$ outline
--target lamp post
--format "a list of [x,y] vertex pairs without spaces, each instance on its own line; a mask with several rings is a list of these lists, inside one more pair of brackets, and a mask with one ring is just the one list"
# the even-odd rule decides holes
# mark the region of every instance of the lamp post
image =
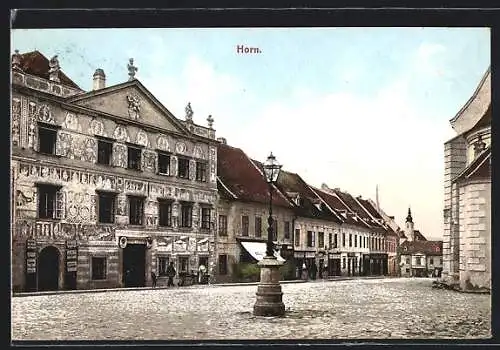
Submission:
[[270,197],[269,206],[268,229],[268,233],[266,251],[266,256],[257,264],[261,267],[260,276],[260,283],[257,290],[256,297],[256,302],[254,306],[254,316],[282,316],[285,312],[285,307],[282,301],[282,293],[281,288],[279,267],[283,264],[274,256],[273,241],[273,228],[272,207],[272,186],[276,181],[282,166],[277,162],[275,156],[271,153],[264,165],[264,170],[266,181],[268,184]]

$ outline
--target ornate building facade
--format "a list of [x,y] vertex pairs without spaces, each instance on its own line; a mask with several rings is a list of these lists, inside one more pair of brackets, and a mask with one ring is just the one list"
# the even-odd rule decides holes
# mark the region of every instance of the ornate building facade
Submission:
[[131,59],[128,65],[129,79],[124,83],[107,87],[105,73],[98,68],[93,75],[93,91],[85,92],[63,73],[56,56],[49,60],[38,51],[22,54],[16,51],[12,58],[12,139],[12,281],[14,290],[44,290],[100,288],[149,285],[152,271],[161,278],[165,273],[167,264],[173,260],[178,272],[197,270],[200,264],[207,266],[214,263],[217,186],[216,182],[217,150],[212,117],[208,118],[208,128],[193,123],[191,105],[186,106],[186,120],[179,120],[162,105],[135,77],[136,68]]
[[444,144],[445,169],[444,192],[443,277],[444,282],[453,285],[457,285],[462,289],[491,288],[491,120],[492,116],[491,101],[491,71],[488,69],[471,98],[450,122],[458,135]]

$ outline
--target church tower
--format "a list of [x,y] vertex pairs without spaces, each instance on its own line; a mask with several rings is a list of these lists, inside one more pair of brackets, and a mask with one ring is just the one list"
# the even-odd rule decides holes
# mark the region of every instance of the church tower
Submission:
[[409,242],[414,240],[414,225],[411,213],[411,209],[409,207],[408,211],[408,214],[406,218],[405,229],[405,234]]

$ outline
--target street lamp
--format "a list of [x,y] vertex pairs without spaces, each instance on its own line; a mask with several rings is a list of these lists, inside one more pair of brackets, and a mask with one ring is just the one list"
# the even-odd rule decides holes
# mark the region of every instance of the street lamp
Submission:
[[282,293],[281,288],[279,267],[283,264],[274,256],[273,241],[272,239],[273,235],[272,200],[272,186],[276,181],[282,166],[277,162],[275,156],[271,153],[264,164],[264,171],[267,184],[268,183],[270,199],[269,204],[268,233],[266,251],[266,256],[257,264],[261,267],[260,278],[260,282],[256,294],[257,298],[254,307],[254,316],[282,316],[285,312],[285,307],[282,301]]

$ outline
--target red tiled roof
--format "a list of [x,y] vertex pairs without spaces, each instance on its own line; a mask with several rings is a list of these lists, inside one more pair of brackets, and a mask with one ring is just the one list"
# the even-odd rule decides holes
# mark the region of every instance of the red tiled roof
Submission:
[[[320,189],[313,188],[323,201],[334,210],[340,213],[344,211],[345,212],[351,212],[350,208],[344,205],[340,199],[336,196],[332,194],[326,192]],[[361,226],[365,227],[365,226],[348,215],[347,214],[345,218],[343,214],[341,217],[345,223],[357,226]]]
[[[276,184],[281,191],[287,195],[287,197],[297,205],[296,210],[297,214],[302,216],[329,220],[333,220],[339,223],[342,222],[336,214],[331,212],[311,189],[307,183],[297,174],[288,172],[282,170],[279,175]],[[297,193],[299,197],[299,203],[296,203],[294,198],[289,195],[291,193]],[[321,210],[315,205],[319,203]],[[261,168],[263,163],[258,163]]]
[[400,249],[402,254],[409,254],[422,253],[428,255],[442,255],[442,249],[443,241],[425,241],[406,241],[401,244]]
[[378,212],[367,199],[357,198],[357,199],[361,204],[371,215],[372,216],[377,219],[383,219],[381,215]]
[[418,230],[414,230],[414,240],[417,241],[417,240],[420,241],[427,241],[427,240],[423,234]]
[[[238,200],[269,204],[269,188],[264,176],[241,149],[219,143],[217,147],[217,169],[218,177],[221,182],[230,192],[236,196]],[[289,208],[293,208],[293,205],[279,192],[273,186],[273,205]]]
[[[25,72],[45,79],[49,79],[49,59],[42,54],[38,50],[22,54],[21,55],[21,61],[20,68]],[[81,90],[82,89],[62,72],[64,71],[60,71],[59,76],[61,83],[74,88]]]

